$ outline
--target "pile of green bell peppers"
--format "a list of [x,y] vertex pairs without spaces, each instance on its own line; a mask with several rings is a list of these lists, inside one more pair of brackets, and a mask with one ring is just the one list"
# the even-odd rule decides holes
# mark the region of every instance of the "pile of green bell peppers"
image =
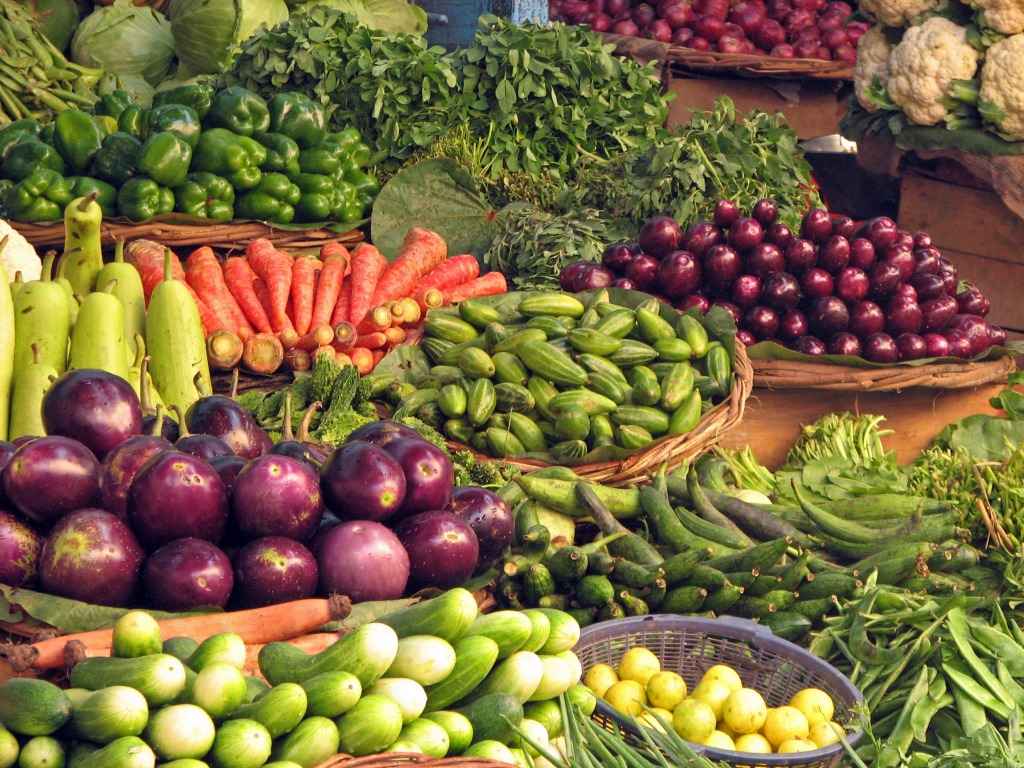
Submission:
[[94,191],[106,217],[123,217],[136,222],[172,212],[221,221],[256,220],[274,224],[334,222],[356,222],[367,217],[380,186],[376,177],[367,171],[371,151],[355,129],[329,131],[324,106],[301,93],[281,92],[267,99],[242,87],[215,88],[206,84],[188,84],[157,92],[147,109],[122,90],[106,94],[89,110],[68,109],[45,126],[32,119],[15,121],[0,129],[0,207],[7,218],[25,222],[60,221],[64,206],[74,198]]

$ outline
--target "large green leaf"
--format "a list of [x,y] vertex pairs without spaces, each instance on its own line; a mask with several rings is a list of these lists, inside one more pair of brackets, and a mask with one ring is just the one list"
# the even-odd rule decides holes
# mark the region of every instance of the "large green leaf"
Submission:
[[445,238],[449,254],[472,254],[479,257],[489,248],[494,236],[496,214],[492,207],[481,195],[468,169],[450,158],[436,158],[419,162],[397,173],[382,187],[374,204],[371,219],[372,240],[381,253],[391,260],[395,258],[409,229],[414,226],[431,230]]

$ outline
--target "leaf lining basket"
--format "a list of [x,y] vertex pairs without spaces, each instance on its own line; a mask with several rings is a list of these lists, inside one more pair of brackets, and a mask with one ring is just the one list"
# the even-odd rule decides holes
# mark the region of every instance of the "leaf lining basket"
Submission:
[[319,764],[314,768],[402,768],[406,766],[423,766],[427,768],[502,768],[508,768],[508,763],[491,759],[459,756],[442,758],[437,758],[418,753],[397,753],[383,753],[357,757],[340,753]]

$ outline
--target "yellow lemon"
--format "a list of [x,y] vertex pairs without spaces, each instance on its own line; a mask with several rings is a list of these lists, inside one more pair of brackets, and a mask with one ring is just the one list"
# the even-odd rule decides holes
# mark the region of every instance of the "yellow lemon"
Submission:
[[835,713],[834,703],[829,695],[823,690],[811,687],[800,690],[792,697],[789,704],[803,712],[807,718],[809,725],[813,726],[819,722],[832,720]]
[[724,733],[734,740],[739,735],[732,729],[723,721],[719,721],[717,729]]
[[730,688],[730,690],[736,690],[744,686],[738,673],[732,668],[723,664],[718,664],[709,668],[701,678],[699,682],[717,680],[726,683]]
[[649,701],[652,707],[660,707],[671,711],[687,696],[687,685],[682,676],[672,670],[662,670],[654,674],[649,680],[646,687]]
[[808,737],[819,749],[839,742],[839,736],[846,737],[846,732],[842,725],[833,721],[822,721],[810,727]]
[[637,718],[638,723],[663,733],[667,731],[664,726],[661,721],[671,725],[673,716],[671,711],[657,707],[652,707]]
[[703,681],[698,684],[689,695],[689,698],[695,698],[704,701],[710,705],[714,713],[717,721],[722,719],[722,709],[725,701],[733,691],[724,681],[712,679],[714,680]]
[[717,720],[714,712],[709,704],[699,699],[686,698],[673,711],[672,725],[677,734],[683,738],[698,743],[703,743],[715,729]]
[[781,743],[776,750],[778,754],[788,754],[813,751],[818,748],[813,742],[807,739],[790,739]]
[[741,688],[731,692],[724,702],[722,712],[722,720],[735,732],[739,734],[755,733],[765,724],[767,709],[763,696],[757,691],[751,688]]
[[617,670],[618,675],[621,680],[634,680],[646,686],[651,677],[661,669],[660,661],[656,655],[648,649],[641,646],[637,646],[627,650],[620,659]]
[[750,734],[742,734],[735,739],[735,745],[736,751],[743,752],[761,754],[771,754],[773,750],[770,743],[762,735],[755,733]]
[[588,669],[583,679],[584,685],[594,692],[598,697],[603,697],[606,691],[615,683],[619,681],[619,678],[613,667],[607,664],[599,663]]
[[606,690],[603,698],[614,708],[624,714],[638,716],[644,711],[642,706],[647,704],[646,690],[644,686],[633,680],[621,680],[615,683]]
[[715,730],[704,742],[705,746],[723,750],[735,751],[736,747],[733,738],[729,735],[721,730]]
[[767,717],[764,724],[764,735],[776,750],[785,741],[795,739],[806,739],[809,734],[809,722],[802,711],[792,706],[781,706],[773,710]]

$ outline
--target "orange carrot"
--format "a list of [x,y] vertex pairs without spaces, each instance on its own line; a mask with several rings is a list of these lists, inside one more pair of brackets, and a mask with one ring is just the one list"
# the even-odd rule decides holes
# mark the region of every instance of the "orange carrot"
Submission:
[[435,288],[445,291],[479,276],[479,261],[471,254],[462,254],[448,258],[423,277],[418,286],[419,290]]
[[383,358],[388,350],[382,349],[377,349],[375,350],[371,350],[372,359],[371,368],[371,372]]
[[502,272],[492,271],[483,276],[470,281],[445,292],[445,304],[456,303],[464,299],[495,295],[507,292],[507,282]]
[[253,373],[269,375],[277,371],[283,362],[285,350],[283,345],[277,337],[271,334],[258,333],[253,335],[243,343],[243,353],[241,359],[241,365]]
[[277,334],[276,335],[285,350],[291,349],[295,347],[300,338],[297,333],[292,327]]
[[377,305],[411,295],[416,291],[419,280],[444,261],[447,254],[447,245],[441,236],[427,229],[411,227],[405,236],[402,247],[395,259],[380,278],[373,295],[372,304]]
[[241,257],[230,257],[225,261],[222,269],[226,286],[245,316],[256,332],[270,333],[272,329],[268,315],[253,289],[254,275],[247,261]]
[[330,325],[324,324],[313,328],[306,334],[298,339],[293,347],[303,350],[310,353],[318,347],[331,344],[334,339],[334,330]]
[[381,348],[385,346],[387,342],[387,338],[384,332],[373,332],[371,333],[359,335],[356,341],[356,347],[364,347],[371,350]]
[[216,316],[221,324],[217,327],[236,333],[244,329],[251,330],[251,326],[226,285],[221,265],[212,249],[206,245],[193,251],[186,260],[186,280]]
[[440,307],[445,303],[445,298],[444,293],[441,289],[435,288],[426,288],[416,293],[414,299],[421,311],[421,315],[425,315],[429,309]]
[[362,321],[372,304],[372,299],[377,284],[388,265],[386,258],[372,245],[362,243],[353,251],[352,282],[350,305],[348,320],[357,326]]
[[408,326],[412,326],[418,324],[422,318],[423,312],[419,304],[411,297],[405,297],[400,302],[403,306],[403,325]]
[[343,279],[337,300],[330,319],[331,324],[334,325],[340,322],[349,322],[350,314],[353,278],[351,273]]
[[244,341],[235,333],[226,329],[216,329],[206,336],[207,357],[211,370],[222,371],[230,371],[241,361]]
[[348,353],[353,365],[355,365],[361,376],[372,372],[374,365],[373,354],[371,350],[363,347],[354,347]]
[[348,352],[355,346],[355,342],[358,337],[355,327],[346,322],[341,322],[333,326],[334,339],[331,343],[332,347],[338,352]]
[[[156,285],[162,281],[164,276],[164,260],[165,246],[155,242],[139,239],[127,243],[124,248],[125,261],[134,265],[139,273],[147,305],[151,294]],[[219,319],[187,282],[185,272],[179,260],[176,258],[172,260],[172,277],[185,285],[196,304],[204,330],[205,335],[219,327]]]
[[[343,635],[352,630],[346,628],[339,633],[333,632],[314,632],[287,639],[283,641],[304,651],[308,654],[315,654],[333,645]],[[242,667],[242,674],[263,678],[259,665],[259,653],[265,644],[246,644],[246,657]]]
[[[266,284],[262,278],[255,276],[252,282],[253,291],[259,302],[269,317],[270,314],[270,298],[268,289]],[[272,333],[274,328],[272,328],[266,333]]]
[[[238,633],[246,643],[261,644],[288,639],[313,632],[329,622],[345,619],[351,611],[351,604],[347,597],[337,595],[326,599],[306,599],[286,602],[248,610],[212,613],[158,621],[163,638],[186,636],[201,642],[211,636],[228,631]],[[84,655],[109,655],[112,644],[112,629],[99,629],[52,638],[33,644],[14,645],[9,651],[8,659],[15,671],[57,669],[65,666],[65,650],[70,642],[79,641],[84,647]]]
[[326,255],[320,275],[310,323],[311,328],[320,325],[331,324],[332,315],[337,304],[344,277],[350,263],[350,256],[346,249],[344,253],[335,253]]
[[293,326],[286,309],[291,290],[293,259],[287,254],[277,250],[271,242],[265,238],[255,238],[246,247],[246,256],[253,270],[266,284],[270,303],[269,314],[273,331],[280,332]]
[[301,337],[309,330],[312,318],[314,304],[315,278],[314,266],[311,259],[300,256],[293,260],[290,294],[293,304],[293,312],[291,316],[295,330]]
[[310,359],[314,362],[322,355],[326,355],[332,359],[336,359],[336,352],[332,346],[326,345],[317,348],[310,353]]
[[308,371],[312,366],[312,359],[310,353],[305,350],[299,349],[295,347],[284,352],[283,360],[283,364],[286,369],[293,371]]
[[407,337],[407,333],[403,327],[393,327],[386,329],[383,333],[387,341],[385,346],[388,347],[399,345],[405,341]]
[[365,316],[362,322],[356,325],[357,330],[361,333],[370,333],[384,330],[392,325],[392,315],[389,309],[378,306],[371,309]]

